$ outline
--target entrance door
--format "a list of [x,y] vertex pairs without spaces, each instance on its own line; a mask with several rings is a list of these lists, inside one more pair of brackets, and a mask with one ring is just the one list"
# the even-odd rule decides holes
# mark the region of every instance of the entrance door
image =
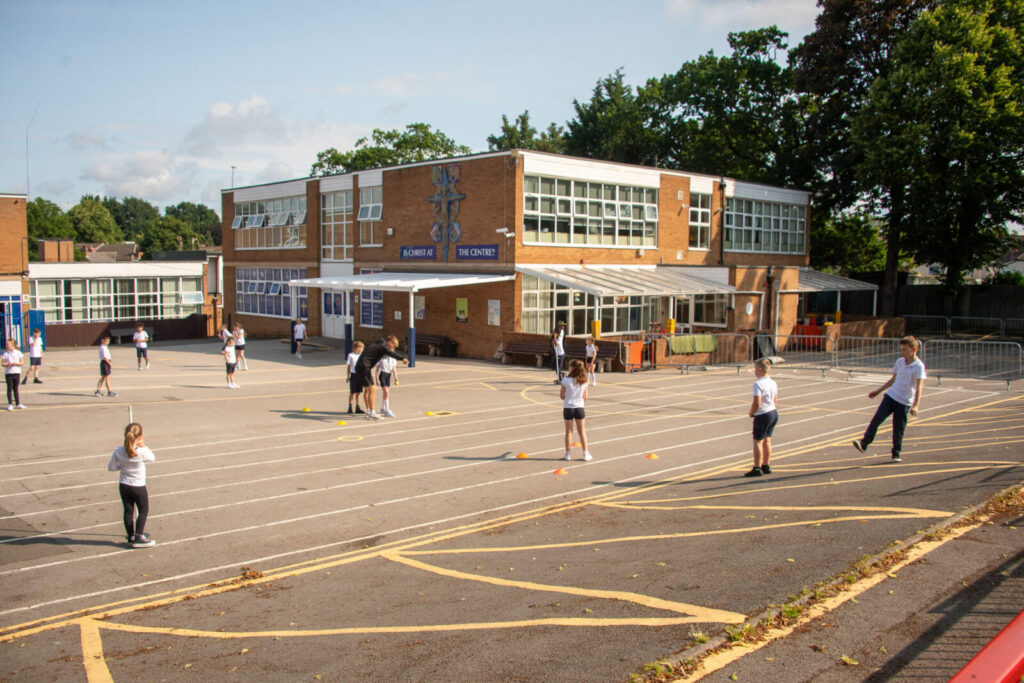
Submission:
[[346,292],[334,292],[326,291],[322,293],[323,299],[323,336],[340,339],[345,339],[345,318],[350,315],[350,294]]

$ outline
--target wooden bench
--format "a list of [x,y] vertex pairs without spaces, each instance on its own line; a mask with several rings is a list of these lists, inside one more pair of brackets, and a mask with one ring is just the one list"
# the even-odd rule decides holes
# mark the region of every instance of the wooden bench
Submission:
[[[422,333],[417,330],[415,334],[417,348],[426,347],[428,356],[440,356],[444,347],[450,344],[451,340],[443,334]],[[408,347],[408,339],[406,339],[406,344]]]
[[[116,344],[122,343],[121,338],[126,337],[131,338],[137,330],[134,326],[130,328],[110,328],[109,335]],[[144,330],[149,336],[148,342],[152,342],[154,334],[153,329],[144,327]]]
[[548,342],[536,341],[521,341],[515,340],[507,343],[502,350],[501,360],[502,364],[508,364],[512,355],[533,355],[536,359],[536,367],[543,367],[546,358],[550,357],[552,351],[552,347]]
[[[597,359],[595,363],[595,370],[601,372],[611,372],[612,364],[619,352],[619,343],[610,339],[596,340],[597,350]],[[577,338],[566,338],[565,347],[567,358],[578,358],[585,361],[586,357],[586,345],[585,340]]]

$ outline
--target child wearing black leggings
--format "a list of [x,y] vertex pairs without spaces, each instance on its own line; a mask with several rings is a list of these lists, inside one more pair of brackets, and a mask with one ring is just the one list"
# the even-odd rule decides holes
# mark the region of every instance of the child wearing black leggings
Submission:
[[124,444],[115,449],[107,467],[108,471],[119,471],[119,490],[124,512],[124,523],[128,544],[133,548],[151,547],[156,543],[144,531],[149,509],[148,494],[146,486],[146,463],[156,461],[153,452],[145,446],[142,425],[132,422],[125,428]]

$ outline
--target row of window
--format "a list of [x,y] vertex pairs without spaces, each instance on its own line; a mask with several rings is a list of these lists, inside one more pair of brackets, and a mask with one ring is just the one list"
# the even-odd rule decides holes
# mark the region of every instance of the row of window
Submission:
[[34,308],[44,310],[47,322],[101,322],[145,319],[149,320],[179,318],[202,312],[204,297],[201,277],[176,277],[33,280],[30,287]]
[[241,313],[290,319],[297,317],[308,318],[308,302],[307,287],[296,287],[298,309],[293,312],[291,306],[291,288],[289,280],[306,278],[307,269],[283,268],[237,268],[235,273],[236,291],[236,312]]
[[738,251],[778,253],[804,253],[806,245],[806,206],[730,198],[726,202],[724,241],[724,249],[728,251]]
[[657,246],[658,189],[535,176],[524,176],[524,205],[523,238],[525,243],[577,245],[639,246]]
[[235,249],[257,249],[304,248],[307,243],[306,212],[306,200],[305,195],[264,201],[235,203],[235,214],[232,223]]
[[[559,320],[566,322],[566,335],[582,335],[590,333],[597,297],[567,288],[533,276],[524,275],[522,286],[522,332],[550,334]],[[600,298],[600,317],[602,334],[647,331],[652,323],[662,322],[661,296],[606,296]],[[676,310],[677,322],[684,326],[726,327],[727,321],[728,293],[695,295],[678,298]]]

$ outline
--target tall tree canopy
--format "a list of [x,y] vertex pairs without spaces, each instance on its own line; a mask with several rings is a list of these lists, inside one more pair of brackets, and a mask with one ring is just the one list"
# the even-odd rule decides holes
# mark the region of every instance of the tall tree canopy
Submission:
[[104,197],[102,203],[116,222],[124,239],[138,243],[149,228],[160,216],[159,209],[147,201],[134,197],[127,197],[122,200],[112,197]]
[[893,194],[886,189],[897,187],[907,215],[908,247],[921,263],[943,263],[945,284],[952,292],[962,287],[965,272],[989,263],[1007,247],[1007,222],[1020,219],[1024,206],[1024,6],[1017,0],[948,0],[921,15],[896,46],[891,71],[872,85],[866,106],[852,126],[855,146],[864,159],[859,168],[860,178],[873,189],[868,195],[886,209],[894,207]]
[[103,204],[99,197],[87,195],[81,198],[80,202],[68,211],[68,216],[74,229],[76,241],[95,243],[116,243],[121,242],[123,238],[120,229],[108,210]]
[[593,90],[590,100],[586,102],[574,101],[575,118],[567,122],[565,150],[570,155],[613,161],[654,166],[658,165],[660,152],[663,145],[661,132],[650,125],[653,113],[649,101],[641,89],[637,94],[625,81],[622,68],[597,82]]
[[145,257],[149,257],[153,251],[176,251],[196,249],[202,241],[201,236],[187,223],[181,219],[170,216],[161,216],[154,220],[142,237],[139,245]]
[[314,176],[327,175],[469,154],[472,150],[468,147],[460,145],[440,131],[434,130],[429,124],[414,123],[406,126],[405,131],[375,129],[369,138],[361,138],[356,141],[354,149],[346,152],[339,152],[335,147],[319,152],[310,172]]
[[52,238],[69,238],[74,239],[76,234],[70,218],[60,208],[57,204],[41,197],[37,197],[27,203],[26,210],[29,258],[33,260],[38,258],[38,240]]
[[566,147],[564,129],[552,122],[546,130],[537,135],[537,129],[530,124],[529,110],[516,117],[515,123],[510,123],[506,115],[502,115],[501,132],[497,135],[489,135],[487,139],[490,151],[516,149],[527,149],[555,153],[563,153]]
[[189,225],[194,233],[201,236],[209,236],[213,244],[220,245],[222,229],[221,220],[215,211],[206,205],[183,201],[173,206],[165,207],[165,216],[180,220]]

